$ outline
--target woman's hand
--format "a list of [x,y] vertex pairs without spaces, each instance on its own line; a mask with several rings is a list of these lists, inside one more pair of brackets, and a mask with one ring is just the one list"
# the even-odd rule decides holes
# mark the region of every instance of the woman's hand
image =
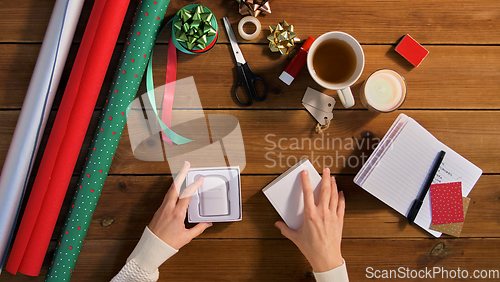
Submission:
[[189,162],[185,162],[185,163],[172,184],[166,195],[162,204],[155,214],[148,228],[157,236],[166,243],[177,250],[179,249],[188,243],[194,238],[203,233],[206,228],[212,226],[212,223],[200,223],[190,229],[186,229],[184,224],[186,213],[192,194],[202,185],[203,181],[202,177],[193,183],[183,191],[182,195],[179,197],[180,188],[189,170],[190,166]]
[[330,177],[330,171],[327,167],[323,172],[321,184],[319,200],[317,206],[314,201],[314,197],[309,178],[308,172],[304,170],[301,175],[304,197],[304,224],[299,230],[295,231],[290,229],[284,222],[280,221],[276,222],[276,227],[279,228],[282,234],[289,239],[297,246],[307,259],[315,272],[324,272],[335,268],[343,264],[343,259],[341,253],[341,243],[343,223],[345,208],[345,200],[343,192],[337,192],[337,185],[334,177]]

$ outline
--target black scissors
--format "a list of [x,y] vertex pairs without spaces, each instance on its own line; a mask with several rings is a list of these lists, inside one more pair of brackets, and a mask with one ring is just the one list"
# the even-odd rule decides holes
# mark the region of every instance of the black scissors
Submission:
[[[238,78],[235,88],[234,92],[237,100],[244,106],[250,106],[253,102],[254,99],[258,101],[264,101],[268,94],[268,88],[266,82],[260,77],[254,74],[251,70],[248,64],[245,60],[237,43],[236,38],[227,17],[223,17],[223,22],[228,35],[237,64]],[[246,103],[242,101],[238,95],[237,90],[242,84],[248,96],[248,102]],[[263,95],[259,96],[255,87],[255,81],[260,80],[265,87],[265,91]]]

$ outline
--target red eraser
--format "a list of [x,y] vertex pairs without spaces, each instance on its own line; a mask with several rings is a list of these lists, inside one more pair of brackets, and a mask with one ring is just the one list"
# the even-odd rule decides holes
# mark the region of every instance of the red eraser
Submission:
[[396,47],[395,50],[412,64],[416,67],[418,67],[425,57],[428,55],[429,51],[412,38],[409,34],[406,34]]

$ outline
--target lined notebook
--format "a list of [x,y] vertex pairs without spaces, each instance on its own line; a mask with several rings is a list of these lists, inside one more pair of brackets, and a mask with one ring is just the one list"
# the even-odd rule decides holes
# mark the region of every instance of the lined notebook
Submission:
[[[367,161],[355,177],[354,182],[386,204],[390,206],[403,215],[407,216],[412,203],[416,199],[437,154],[441,149],[447,153],[433,181],[435,183],[462,182],[462,193],[464,197],[468,195],[482,174],[482,170],[460,155],[442,143],[413,119],[401,113]],[[431,210],[429,193],[427,193],[422,206],[416,218],[415,223],[436,237],[442,236],[440,232],[429,229],[431,222]]]
[[315,202],[317,202],[320,189],[318,189],[321,181],[321,177],[312,165],[308,159],[303,159],[290,168],[262,189],[263,192],[279,214],[287,225],[294,230],[298,230],[303,224],[303,217],[304,203],[301,178],[301,171],[306,170],[308,171],[312,189],[314,194]]

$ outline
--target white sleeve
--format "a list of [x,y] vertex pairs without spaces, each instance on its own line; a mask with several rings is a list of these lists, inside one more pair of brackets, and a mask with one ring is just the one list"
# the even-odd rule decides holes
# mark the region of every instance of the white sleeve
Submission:
[[166,261],[166,260],[179,251],[177,250],[167,244],[159,238],[147,227],[146,227],[140,240],[131,254],[128,258],[126,264],[120,271],[110,282],[153,282],[158,280],[159,276],[158,267]]
[[315,276],[317,282],[348,282],[349,280],[346,267],[345,261],[343,261],[343,264],[331,270],[323,272],[314,272],[314,276]]

